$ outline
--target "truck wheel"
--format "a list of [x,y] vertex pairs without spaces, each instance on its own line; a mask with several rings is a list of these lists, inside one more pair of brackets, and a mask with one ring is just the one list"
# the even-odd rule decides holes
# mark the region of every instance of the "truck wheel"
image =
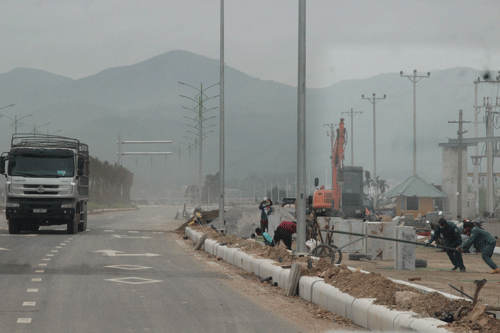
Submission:
[[9,220],[8,225],[9,230],[9,234],[19,234],[21,229],[20,227],[21,227],[19,223],[18,223],[14,220]]
[[78,216],[76,213],[74,217],[72,220],[68,221],[67,226],[67,233],[70,234],[76,234],[78,229]]

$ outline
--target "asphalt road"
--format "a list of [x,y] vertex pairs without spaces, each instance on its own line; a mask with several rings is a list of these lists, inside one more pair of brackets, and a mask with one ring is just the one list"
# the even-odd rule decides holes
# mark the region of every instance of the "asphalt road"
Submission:
[[223,281],[232,277],[209,270],[199,261],[181,249],[170,233],[181,222],[172,220],[176,210],[166,207],[143,207],[139,211],[112,213],[89,216],[87,231],[69,236],[63,227],[46,227],[37,232],[9,236],[4,214],[0,219],[0,332],[242,332],[301,332],[299,328],[280,318],[269,314],[253,302],[227,286]]

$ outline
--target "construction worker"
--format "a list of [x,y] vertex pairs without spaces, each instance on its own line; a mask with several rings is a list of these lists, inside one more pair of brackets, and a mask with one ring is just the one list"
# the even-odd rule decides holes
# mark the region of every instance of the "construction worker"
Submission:
[[266,197],[264,197],[262,202],[260,203],[259,208],[261,210],[261,214],[260,227],[261,228],[263,232],[268,230],[268,216],[271,211],[272,201]]
[[260,228],[256,228],[255,231],[256,236],[255,239],[256,241],[260,241],[269,246],[274,246],[274,241],[272,237],[266,232],[262,232],[262,229]]
[[[427,244],[430,245],[434,240],[435,242],[442,233],[446,246],[450,248],[455,248],[459,247],[462,243],[462,239],[458,228],[455,223],[447,222],[445,218],[440,218],[438,222],[438,226],[435,230],[431,238]],[[460,272],[466,272],[466,269],[463,263],[463,260],[461,252],[453,250],[446,250],[447,255],[454,266],[451,271],[454,271],[460,268]]]
[[464,222],[464,230],[466,234],[470,236],[466,242],[462,245],[456,248],[461,252],[463,252],[469,248],[473,243],[475,248],[482,252],[482,258],[487,265],[493,269],[489,274],[500,274],[500,270],[498,266],[493,262],[492,257],[494,250],[496,245],[497,239],[490,234],[485,230],[475,226],[473,222]]
[[276,246],[280,243],[282,239],[284,243],[288,250],[291,250],[292,240],[292,235],[297,232],[296,231],[296,222],[290,221],[284,221],[280,223],[280,224],[277,228],[274,233],[274,242]]

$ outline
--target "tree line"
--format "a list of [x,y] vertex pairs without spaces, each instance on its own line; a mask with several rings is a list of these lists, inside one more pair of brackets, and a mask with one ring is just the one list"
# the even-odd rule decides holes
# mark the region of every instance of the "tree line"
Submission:
[[109,206],[116,204],[130,204],[130,193],[133,183],[133,173],[119,164],[111,164],[107,161],[103,162],[94,157],[90,157],[90,161],[89,184],[90,188],[89,199],[92,202]]

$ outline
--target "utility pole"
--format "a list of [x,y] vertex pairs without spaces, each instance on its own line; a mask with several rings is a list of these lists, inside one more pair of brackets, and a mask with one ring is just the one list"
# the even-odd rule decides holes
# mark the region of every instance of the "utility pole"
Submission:
[[[329,132],[327,132],[327,136],[330,136],[331,140],[331,156],[330,154],[332,177],[332,191],[334,187],[333,180],[334,182],[333,175],[334,162],[333,158],[334,146],[334,127],[338,125],[339,124],[335,124],[331,123],[332,124],[324,124],[322,125],[328,128],[329,128]],[[325,174],[325,188],[326,186],[326,176]]]
[[[374,153],[374,174],[373,179],[376,183],[377,179],[376,166],[376,103],[382,100],[386,99],[386,95],[383,96],[383,98],[376,98],[376,94],[374,92],[371,98],[367,97],[366,99],[363,94],[361,99],[365,99],[372,103],[373,107],[373,135],[374,141],[373,139],[374,147],[373,149]],[[378,198],[378,184],[375,183],[374,208],[377,208]]]
[[178,82],[179,84],[188,86],[198,91],[198,94],[193,98],[182,95],[179,96],[188,99],[197,103],[197,106],[193,108],[182,107],[186,109],[195,112],[196,116],[193,118],[183,116],[198,123],[194,126],[188,124],[188,126],[192,127],[198,131],[197,135],[198,135],[199,154],[198,159],[199,166],[198,193],[197,203],[201,208],[201,194],[203,181],[202,176],[202,144],[203,140],[208,133],[204,132],[203,127],[203,122],[210,119],[215,118],[215,116],[207,118],[204,117],[204,114],[209,111],[218,108],[215,107],[208,109],[202,105],[208,100],[219,96],[220,95],[214,96],[209,97],[203,92],[220,83],[217,83],[212,85],[207,88],[203,89],[203,84],[200,84],[200,90],[191,85],[182,82]]
[[414,70],[412,75],[403,75],[403,71],[400,72],[401,77],[406,77],[410,79],[413,83],[413,134],[414,138],[413,165],[413,173],[415,176],[416,172],[416,158],[417,146],[416,123],[416,85],[422,78],[426,78],[430,77],[430,72],[429,72],[425,75],[417,75],[417,70]]
[[458,135],[458,172],[457,191],[458,195],[457,196],[457,214],[462,218],[464,217],[463,210],[462,200],[463,196],[462,175],[462,162],[463,156],[462,152],[463,144],[462,142],[463,138],[463,134],[467,133],[467,131],[463,131],[463,123],[470,123],[470,121],[463,121],[463,111],[461,108],[459,111],[459,121],[448,121],[448,123],[459,123],[459,128],[457,133]]
[[351,130],[350,134],[351,140],[351,166],[354,166],[354,148],[353,150],[354,144],[353,119],[354,115],[358,114],[362,114],[362,111],[353,111],[353,109],[352,107],[350,112],[342,112],[342,114],[347,114],[351,116]]
[[[491,141],[487,141],[486,144],[487,174],[487,178],[486,209],[491,214],[495,209],[494,204],[494,197],[493,174],[493,164],[494,160],[493,151],[493,144]],[[494,134],[493,114],[497,112],[492,111],[494,107],[499,107],[498,96],[496,100],[496,105],[490,104],[490,98],[484,98],[483,103],[486,109],[486,138],[492,138]]]
[[[487,162],[487,177],[486,210],[490,212],[494,210],[493,204],[494,200],[493,195],[493,187],[492,183],[493,179],[493,162],[492,143],[487,141],[486,145],[487,153],[486,152]],[[475,101],[474,105],[475,119],[474,121],[475,125],[475,137],[478,138],[478,116],[480,112],[480,108],[478,105],[478,85],[481,83],[487,83],[500,84],[500,75],[495,76],[495,80],[491,80],[489,74],[484,76],[483,82],[479,77],[474,83],[475,87]],[[471,156],[474,167],[474,189],[476,193],[476,202],[475,204],[476,208],[475,212],[477,217],[479,210],[479,171],[478,169],[481,163],[482,156],[479,155],[479,149],[476,145],[475,152],[475,156]],[[486,137],[493,136],[493,119],[491,113],[493,106],[489,106],[489,99],[487,104],[484,100],[483,103],[486,109]],[[498,105],[498,99],[497,101],[497,107]],[[498,74],[500,74],[499,70]]]
[[178,189],[180,192],[181,186],[181,149],[180,147],[178,148],[172,148],[173,151],[177,152],[178,156],[178,160],[179,164],[178,169]]

